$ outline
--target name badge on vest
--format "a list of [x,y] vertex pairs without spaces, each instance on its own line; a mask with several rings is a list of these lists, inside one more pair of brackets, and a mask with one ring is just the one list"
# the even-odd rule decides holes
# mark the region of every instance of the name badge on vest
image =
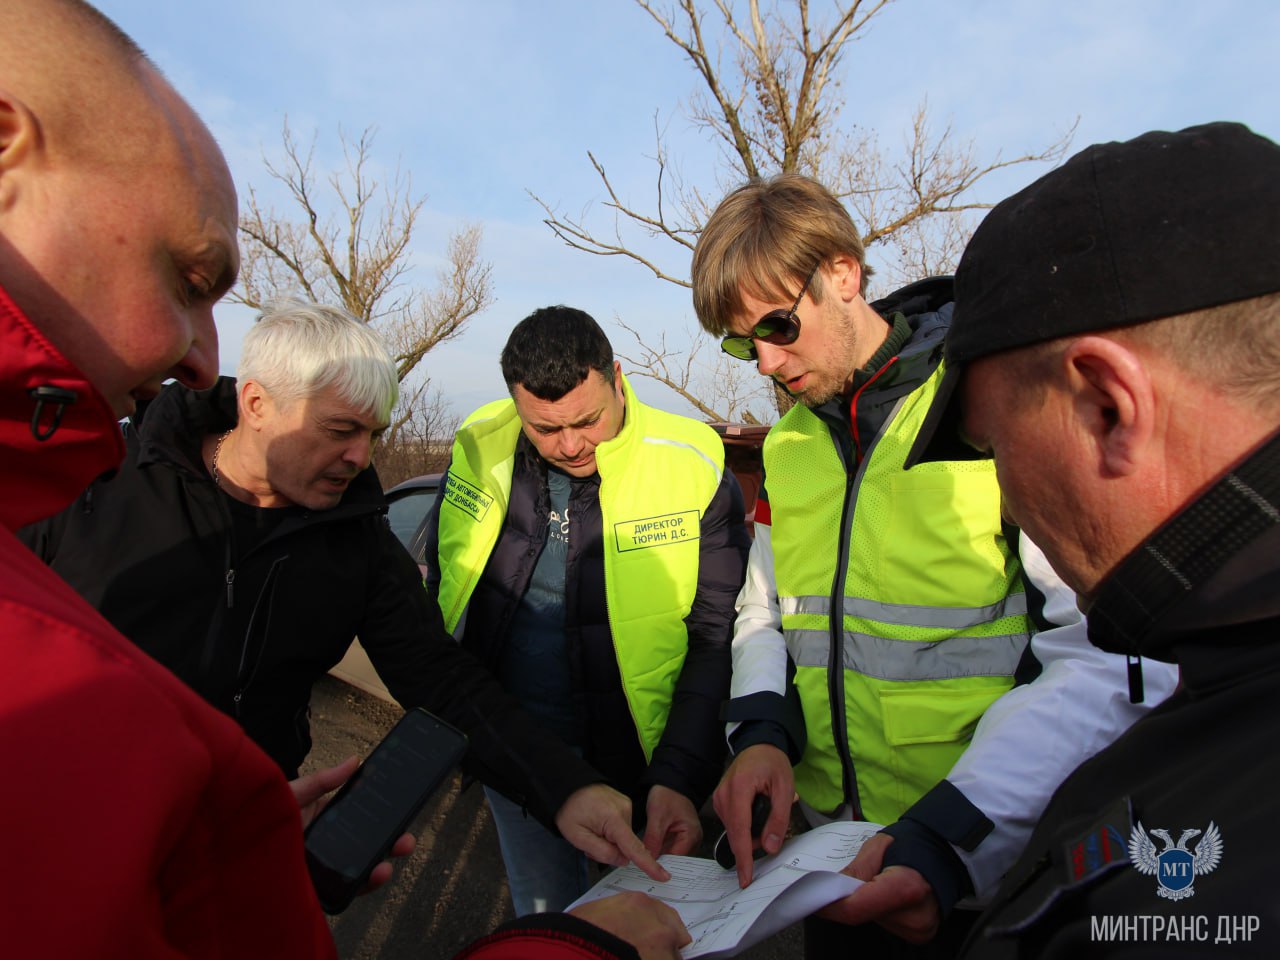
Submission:
[[623,552],[695,541],[700,539],[700,512],[695,510],[648,518],[624,521],[613,524],[618,552]]
[[494,502],[494,498],[470,484],[455,477],[452,473],[447,473],[443,495],[446,502],[462,510],[478,522],[482,520]]

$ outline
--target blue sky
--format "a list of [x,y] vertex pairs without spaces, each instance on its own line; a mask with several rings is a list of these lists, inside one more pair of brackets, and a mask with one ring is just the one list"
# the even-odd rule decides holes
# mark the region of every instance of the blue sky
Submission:
[[[337,131],[377,126],[376,160],[389,169],[399,162],[428,200],[413,258],[421,283],[432,281],[449,232],[467,222],[484,226],[483,255],[492,262],[496,302],[462,337],[427,356],[428,373],[460,414],[504,392],[496,356],[511,326],[538,306],[563,302],[592,312],[620,346],[626,335],[611,324],[616,316],[649,334],[667,330],[675,340],[696,326],[685,291],[660,281],[634,263],[570,251],[544,225],[529,190],[574,215],[603,199],[586,151],[604,163],[622,194],[642,206],[652,196],[655,115],[685,179],[723,193],[712,151],[678,111],[697,86],[690,65],[631,0],[471,0],[465,3],[430,0],[224,0],[215,7],[181,0],[101,0],[100,6],[142,45],[205,119],[223,147],[243,196],[249,184],[271,197],[262,154],[279,158],[280,129],[285,116],[301,141],[318,134],[315,169],[324,172],[339,167]],[[932,115],[987,159],[1043,148],[1080,117],[1072,152],[1092,143],[1219,119],[1241,120],[1263,134],[1280,140],[1280,102],[1273,94],[1275,45],[1280,38],[1280,4],[1263,0],[897,0],[845,54],[841,122],[873,130],[884,145],[899,145],[916,106],[927,97]],[[223,371],[232,373],[251,313],[220,306]],[[980,198],[997,201],[1044,171],[1025,166],[989,183]],[[642,397],[678,412],[689,412],[672,392],[656,386],[640,388]],[[824,0],[813,0],[815,18],[826,14]]]

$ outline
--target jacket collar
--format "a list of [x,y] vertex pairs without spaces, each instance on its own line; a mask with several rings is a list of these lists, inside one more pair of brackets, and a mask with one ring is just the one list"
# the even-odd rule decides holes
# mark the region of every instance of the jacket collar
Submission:
[[[0,521],[12,530],[52,515],[66,507],[99,475],[118,466],[124,454],[124,444],[115,417],[105,399],[55,347],[0,287],[0,447],[5,465],[0,474]],[[46,402],[39,408],[39,422],[35,422],[39,401],[31,391],[52,387],[65,402]],[[35,430],[48,437],[38,441]]]
[[[1205,680],[1212,682],[1212,664],[1226,647],[1274,643],[1273,631],[1258,632],[1258,623],[1280,617],[1280,435],[1276,433],[1144,541],[1107,576],[1088,612],[1089,634],[1095,645],[1105,650],[1183,664],[1186,679],[1188,666],[1206,669]],[[1195,652],[1207,647],[1208,661]]]
[[157,463],[168,463],[196,476],[206,475],[202,451],[203,439],[210,434],[220,434],[233,428],[237,421],[235,378],[220,377],[213,387],[198,392],[174,383],[166,387],[157,398],[130,421],[139,443],[138,464],[145,467]]
[[811,410],[833,431],[843,455],[850,456],[851,431],[856,416],[859,436],[871,437],[876,435],[900,398],[916,390],[934,373],[942,359],[943,346],[950,324],[952,312],[950,277],[936,277],[914,283],[870,305],[891,324],[890,340],[900,339],[905,341],[893,355],[881,358],[880,371],[872,371],[859,382],[866,387],[855,392],[854,399],[837,397]]
[[596,449],[597,476],[608,475],[612,466],[615,471],[634,461],[633,457],[640,445],[644,440],[645,431],[644,412],[627,379],[619,372],[623,394],[624,412],[623,423],[615,437],[598,445]]
[[950,276],[935,276],[911,283],[876,301],[872,301],[869,305],[887,319],[895,313],[902,313],[909,317],[935,312],[954,300],[954,279]]

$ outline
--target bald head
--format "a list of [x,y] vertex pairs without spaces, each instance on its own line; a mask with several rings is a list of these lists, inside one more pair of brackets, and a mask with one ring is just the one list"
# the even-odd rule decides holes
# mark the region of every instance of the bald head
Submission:
[[235,190],[224,160],[207,128],[130,39],[101,14],[77,0],[6,0],[6,25],[0,36],[0,284],[56,347],[92,381],[120,415],[170,377],[198,387],[211,383],[217,371],[216,335],[212,319],[212,304],[233,284],[237,268]]
[[102,13],[78,0],[6,0],[6,29],[0,33],[0,86],[24,103],[41,118],[47,133],[60,148],[83,150],[89,144],[102,141],[109,131],[94,120],[112,107],[127,106],[127,97],[120,96],[139,79],[145,66],[154,69],[136,44]]

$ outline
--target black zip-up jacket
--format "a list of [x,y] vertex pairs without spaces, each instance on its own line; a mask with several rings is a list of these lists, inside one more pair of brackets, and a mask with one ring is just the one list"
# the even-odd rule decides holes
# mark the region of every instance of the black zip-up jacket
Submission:
[[[697,594],[686,620],[689,646],[664,732],[647,767],[623,689],[605,602],[604,549],[598,475],[572,479],[568,512],[575,520],[566,566],[566,637],[576,721],[586,759],[618,789],[634,797],[637,816],[644,810],[643,798],[654,783],[677,790],[699,807],[719,781],[727,748],[718,712],[728,694],[735,601],[743,581],[750,540],[745,528],[742,492],[733,472],[727,469],[702,518]],[[511,632],[512,623],[546,540],[549,505],[547,466],[522,433],[517,444],[510,502],[499,538],[468,605],[461,644],[495,670]],[[439,581],[437,535],[441,501],[436,502],[428,527],[428,582],[434,591]]]
[[[1280,536],[1280,437],[1278,433],[1143,543],[1105,579],[1089,612],[1090,640],[1104,650],[1179,664],[1182,682],[1178,691],[1062,783],[1025,850],[976,928],[963,956],[978,958],[1175,957],[1280,956],[1280,902],[1273,877],[1280,854],[1274,791],[1280,776]],[[1131,842],[1139,822],[1156,855],[1177,844],[1198,860],[1172,858],[1148,873],[1131,862]],[[1160,894],[1160,876],[1183,891],[1179,899]],[[1206,856],[1215,830],[1221,845],[1215,862]]]
[[23,540],[126,635],[221,710],[237,718],[247,732],[291,777],[310,748],[308,713],[311,685],[342,657],[357,634],[392,695],[405,707],[423,706],[464,730],[471,742],[465,766],[473,775],[525,804],[548,825],[570,792],[603,778],[522,713],[483,666],[450,639],[416,565],[385,523],[386,504],[374,469],[359,474],[336,507],[322,511],[296,510],[248,553],[235,548],[230,509],[203,465],[201,439],[230,429],[236,422],[235,383],[226,377],[206,392],[170,385],[149,407],[141,423],[126,430],[128,455],[116,476],[97,480],[79,500],[55,518],[22,531]]

